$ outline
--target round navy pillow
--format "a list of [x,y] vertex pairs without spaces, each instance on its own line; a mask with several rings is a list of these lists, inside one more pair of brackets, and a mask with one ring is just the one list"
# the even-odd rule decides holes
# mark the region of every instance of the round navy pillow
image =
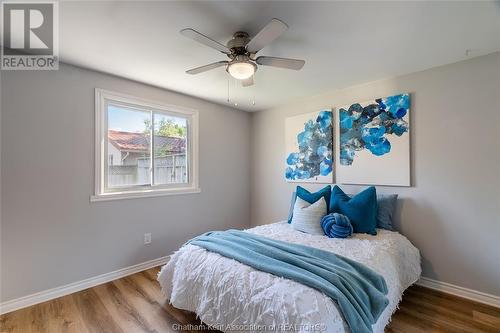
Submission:
[[323,217],[321,221],[321,226],[324,232],[328,237],[333,238],[345,238],[351,236],[353,231],[353,228],[350,222],[349,218],[342,214],[336,213],[332,213]]

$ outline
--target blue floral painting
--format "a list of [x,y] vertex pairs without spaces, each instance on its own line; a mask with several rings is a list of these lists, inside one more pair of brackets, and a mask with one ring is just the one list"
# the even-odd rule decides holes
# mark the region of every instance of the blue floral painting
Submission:
[[403,94],[377,99],[373,103],[363,106],[358,103],[351,105],[348,109],[340,108],[339,113],[340,149],[340,165],[349,165],[353,164],[357,150],[368,149],[373,155],[380,156],[390,153],[391,149],[390,137],[393,135],[400,136],[408,132],[408,123],[403,119],[409,111],[410,103],[409,94]]
[[332,121],[333,113],[329,110],[323,110],[319,112],[288,118],[286,122],[286,129],[288,138],[285,177],[287,181],[322,182],[331,182],[333,178],[332,176],[333,166],[332,150],[333,144],[332,131]]
[[409,128],[410,94],[400,94],[361,103],[356,103],[338,109],[339,153],[338,159],[339,167],[347,167],[343,171],[339,169],[337,174],[341,179],[345,173],[348,177],[349,183],[391,185],[409,185]]

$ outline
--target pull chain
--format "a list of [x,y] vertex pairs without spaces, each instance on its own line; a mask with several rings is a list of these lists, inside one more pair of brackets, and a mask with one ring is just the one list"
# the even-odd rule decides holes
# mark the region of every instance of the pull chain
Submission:
[[230,78],[228,74],[227,76],[227,103],[231,102],[230,101],[230,92],[229,94]]
[[255,106],[256,102],[255,101],[255,92],[256,76],[254,72],[253,79],[253,86],[251,87],[252,91],[253,98],[252,99],[252,106]]
[[[233,80],[234,85],[234,89],[235,95],[238,90],[237,87],[238,89],[238,83],[239,85],[240,81],[236,79]],[[234,105],[236,108],[238,105],[238,104],[235,100]]]
[[[231,82],[230,82],[232,79],[229,74],[227,77],[227,100],[226,98],[227,103],[232,103],[230,96],[230,90]],[[250,88],[247,87],[247,89],[250,89],[252,90],[252,97],[250,103],[251,101],[252,106],[255,106],[256,104],[255,95],[255,91],[254,87],[250,87]],[[235,93],[237,90],[238,84],[240,84],[242,83],[238,80],[235,79],[233,80],[234,88]],[[236,102],[233,103],[237,108],[238,104],[237,102]],[[255,74],[254,76],[254,86],[255,84]]]

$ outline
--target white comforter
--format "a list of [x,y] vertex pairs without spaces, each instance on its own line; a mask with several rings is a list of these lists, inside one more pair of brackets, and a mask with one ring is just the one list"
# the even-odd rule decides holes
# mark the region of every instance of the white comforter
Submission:
[[[172,255],[171,259],[162,269],[158,277],[162,289],[174,307],[194,312],[207,324],[223,331],[240,331],[309,332],[313,331],[338,332],[350,332],[336,303],[321,292],[300,283],[257,270],[234,260],[193,245],[187,245]],[[245,231],[275,239],[320,248],[352,259],[364,264],[382,275],[387,283],[389,304],[373,327],[373,332],[383,332],[398,304],[405,289],[418,280],[421,272],[419,251],[400,233],[377,229],[378,235],[357,234],[347,239],[332,239],[325,236],[310,235],[294,230],[285,221],[253,228]]]

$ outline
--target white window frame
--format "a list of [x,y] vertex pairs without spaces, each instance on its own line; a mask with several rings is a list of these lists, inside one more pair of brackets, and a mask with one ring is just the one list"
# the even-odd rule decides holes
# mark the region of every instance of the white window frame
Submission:
[[[124,94],[97,88],[95,90],[95,189],[94,194],[90,198],[90,202],[112,200],[162,196],[167,195],[177,195],[195,193],[200,193],[199,182],[199,116],[197,110],[144,99]],[[105,180],[106,182],[105,168],[107,144],[107,106],[109,103],[127,106],[133,108],[175,116],[180,116],[187,119],[188,125],[187,149],[188,177],[188,183],[182,184],[148,185],[150,186],[133,186],[120,190],[106,191]]]

